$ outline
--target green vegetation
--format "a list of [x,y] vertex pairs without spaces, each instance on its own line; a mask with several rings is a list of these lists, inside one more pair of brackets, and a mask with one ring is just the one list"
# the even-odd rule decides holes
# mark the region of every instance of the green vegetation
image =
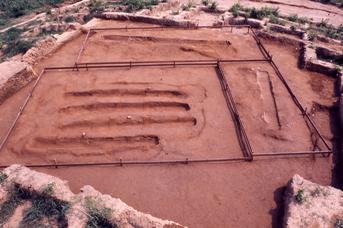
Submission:
[[204,6],[208,6],[209,4],[209,0],[203,0],[201,1]]
[[235,3],[230,9],[229,11],[232,12],[232,13],[234,17],[238,17],[239,16],[239,12],[241,9],[242,8],[239,3]]
[[13,189],[9,189],[9,195],[7,200],[1,205],[0,212],[0,226],[2,226],[13,214],[15,210],[19,205],[23,203],[23,201],[28,199],[31,197],[30,196],[27,192],[20,188],[20,186],[16,184],[11,188]]
[[274,24],[285,25],[286,24],[285,21],[281,20],[277,17],[273,15],[271,15],[270,17],[269,15],[269,20],[270,18],[269,22]]
[[251,10],[247,10],[249,13],[249,17],[258,19],[262,19],[268,17],[275,16],[273,17],[278,17],[279,15],[279,9],[277,8],[267,7],[263,7],[260,9],[252,8]]
[[89,218],[86,225],[86,228],[98,228],[102,227],[107,228],[115,228],[118,226],[115,224],[110,223],[109,218],[111,211],[109,208],[99,207],[99,205],[96,205],[96,202],[90,198],[86,198],[86,205],[88,212]]
[[328,20],[322,20],[321,23],[317,24],[316,26],[311,28],[310,31],[313,30],[318,33],[322,34],[327,37],[334,39],[342,40],[343,42],[343,24],[342,24],[337,28],[336,28],[332,25],[328,23]]
[[193,6],[194,8],[194,3],[192,1],[188,1],[188,3],[187,4],[183,4],[182,3],[181,8],[183,11],[187,11],[190,10]]
[[89,9],[89,14],[84,16],[83,19],[84,22],[87,23],[89,21],[95,16],[104,12],[105,8],[105,7],[102,1],[100,0],[94,0],[88,5]]
[[29,192],[32,204],[32,206],[25,211],[23,219],[21,223],[21,227],[36,227],[44,225],[43,220],[45,217],[50,221],[56,221],[60,227],[65,227],[66,223],[65,213],[70,207],[69,203],[51,197],[53,190],[54,184],[49,184],[40,194],[32,192]]
[[6,17],[11,18],[15,18],[34,11],[40,10],[45,7],[47,7],[58,4],[63,2],[63,0],[1,0],[0,3],[0,11],[2,11]]
[[295,199],[299,204],[303,204],[301,203],[305,202],[304,190],[303,189],[299,189],[296,195],[295,194]]
[[215,1],[212,1],[209,6],[209,9],[213,11],[215,11],[217,9],[218,5],[219,4]]
[[132,12],[137,11],[143,9],[150,8],[155,5],[157,5],[161,2],[158,0],[123,0],[117,4],[126,6],[126,12]]
[[317,35],[317,33],[315,31],[311,30],[308,32],[308,40],[312,41],[316,39]]
[[5,55],[5,57],[11,57],[20,53],[24,53],[28,50],[34,45],[35,41],[36,40],[30,40],[32,41],[21,39],[21,35],[24,30],[15,28],[11,28],[4,33],[0,34],[0,47]]
[[0,172],[0,184],[1,184],[8,178],[7,174],[6,174],[2,172]]

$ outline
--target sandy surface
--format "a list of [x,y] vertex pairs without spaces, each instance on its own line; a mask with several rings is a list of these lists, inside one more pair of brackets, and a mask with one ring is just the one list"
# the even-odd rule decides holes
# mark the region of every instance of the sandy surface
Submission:
[[[37,143],[35,137],[49,137],[63,134],[81,137],[84,128],[78,126],[64,131],[57,127],[61,124],[67,124],[76,120],[97,119],[101,120],[113,112],[108,110],[83,110],[78,113],[73,113],[74,108],[65,109],[61,113],[57,109],[98,101],[140,101],[153,99],[181,101],[190,105],[190,110],[148,110],[148,113],[168,117],[170,112],[197,119],[197,125],[186,123],[165,123],[158,127],[122,126],[93,126],[87,135],[104,134],[112,137],[127,131],[123,128],[131,128],[130,133],[152,134],[165,139],[166,148],[175,148],[183,153],[159,153],[162,159],[168,156],[180,157],[185,156],[221,156],[216,149],[221,148],[231,153],[230,148],[235,148],[236,141],[232,136],[232,127],[229,116],[214,72],[212,68],[180,69],[140,69],[112,71],[51,73],[45,75],[7,147],[2,158],[8,161],[23,162],[52,160],[55,156],[64,161],[77,162],[87,160],[100,160],[104,161],[121,156],[152,159],[157,147],[155,138],[145,141],[148,145],[148,150],[142,153],[131,149],[120,155],[116,154],[112,156],[77,156],[67,153],[53,153],[43,150],[49,147],[60,147],[59,143],[52,143],[48,147],[39,143],[51,143],[51,140],[42,140]],[[270,227],[278,224],[282,211],[281,199],[282,188],[295,172],[319,184],[328,185],[331,181],[331,158],[307,158],[278,159],[274,158],[255,161],[251,163],[245,162],[234,163],[164,166],[111,167],[44,169],[39,170],[68,180],[73,190],[77,191],[82,185],[89,184],[103,192],[118,197],[139,210],[193,227]],[[282,149],[305,149],[311,146],[309,133],[289,98],[268,65],[257,64],[232,66],[227,64],[223,66],[230,83],[249,136],[255,149],[272,151]],[[334,80],[326,76],[297,69],[297,55],[295,49],[268,42],[267,47],[272,53],[281,70],[304,106],[310,109],[314,101],[323,104],[330,104],[334,102]],[[118,82],[125,81],[133,82],[127,87],[136,91],[145,87],[133,83],[141,82],[148,83],[154,89],[174,90],[186,92],[190,96],[175,98],[165,92],[160,96],[149,96],[145,97],[125,96],[109,97],[102,94],[89,97],[66,95],[65,92],[94,89],[119,89]],[[9,126],[29,87],[26,87],[0,106],[1,124],[1,136]],[[48,65],[67,65],[75,59],[82,37],[67,45],[42,63]],[[272,102],[266,81],[267,75],[271,78],[280,110],[280,115],[284,128],[280,132],[275,121],[275,111],[269,103]],[[124,47],[120,47],[117,52],[99,49],[87,54],[87,49],[83,57],[95,58],[99,55],[121,58]],[[249,49],[249,55],[257,55],[252,43],[238,44],[236,57],[243,57],[239,55]],[[83,148],[75,151],[92,153],[101,150],[113,150],[113,144],[101,143],[92,150]],[[177,45],[170,45],[169,49],[170,57],[162,53],[168,53],[168,46],[161,50],[161,56],[172,58],[180,53]],[[332,129],[327,121],[320,121],[318,125],[328,139],[332,138]],[[34,157],[29,156],[20,149],[25,143],[41,153]],[[145,46],[137,44],[137,49],[128,53],[133,57],[143,55]],[[136,114],[144,115],[147,110],[135,112],[127,107],[122,116],[129,115],[136,119]],[[201,134],[190,140],[186,138],[198,132],[198,128],[205,118],[207,122]],[[263,133],[267,132],[278,132],[290,142]],[[205,88],[207,95],[203,100],[193,94],[203,94],[201,87]],[[329,112],[323,111],[320,118],[331,120]],[[158,49],[153,53],[148,45],[151,57],[158,56]],[[62,146],[64,150],[72,150],[70,144]],[[216,50],[216,44],[214,45],[203,50]],[[194,53],[188,57],[200,58],[199,54]],[[201,117],[200,109],[204,109],[205,117]],[[119,113],[115,112],[114,117],[120,117]],[[108,82],[117,83],[116,87]],[[200,35],[191,39],[199,39]]]

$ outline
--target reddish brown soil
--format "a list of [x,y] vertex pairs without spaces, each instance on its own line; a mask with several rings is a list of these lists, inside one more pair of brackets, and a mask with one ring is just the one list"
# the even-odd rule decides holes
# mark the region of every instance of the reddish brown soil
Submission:
[[[50,161],[55,159],[59,162],[106,161],[121,159],[207,158],[229,156],[241,156],[230,115],[226,106],[215,71],[212,67],[141,68],[71,72],[50,72],[45,74],[25,112],[2,154],[2,163],[22,163]],[[279,223],[282,210],[282,189],[293,174],[297,173],[317,183],[326,185],[331,183],[331,158],[302,158],[259,159],[253,162],[187,165],[75,168],[45,169],[40,170],[68,180],[74,192],[87,183],[102,191],[120,198],[137,209],[155,216],[173,220],[191,227],[270,227]],[[258,152],[291,151],[311,149],[312,145],[309,132],[294,104],[268,64],[225,64],[223,67],[254,150]],[[303,105],[310,110],[314,102],[329,105],[334,102],[334,81],[329,77],[297,69],[297,51],[291,48],[268,42],[267,46]],[[98,60],[100,56],[117,60],[150,59],[165,58],[196,59],[203,58],[197,53],[184,53],[180,48],[184,43],[175,44],[134,40],[135,48],[122,54],[127,46],[114,46],[116,42],[126,43],[122,40],[108,41],[108,49],[103,49],[96,37],[92,36],[82,59],[89,61]],[[254,42],[244,35],[241,39],[246,41],[239,44],[239,35],[227,35],[238,46],[217,47],[215,43],[195,45],[198,50],[217,53],[219,57],[232,58],[254,57],[260,57]],[[27,87],[6,101],[0,108],[2,136],[10,124],[29,87]],[[41,65],[61,65],[74,61],[81,38],[66,45]],[[328,140],[332,137],[329,113],[324,110],[313,117],[324,121],[318,121],[318,125]],[[182,39],[218,39],[211,30],[205,35],[180,30]],[[272,81],[282,126],[279,131],[268,78]],[[175,39],[179,31],[174,31],[166,37]],[[148,36],[165,36],[156,32]],[[92,43],[97,47],[91,53]],[[127,102],[139,104],[134,107]],[[238,52],[230,52],[234,47]]]

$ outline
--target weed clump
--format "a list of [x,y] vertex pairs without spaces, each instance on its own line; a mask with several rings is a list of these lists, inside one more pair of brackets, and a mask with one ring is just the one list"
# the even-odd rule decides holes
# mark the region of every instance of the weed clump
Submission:
[[86,225],[86,228],[96,228],[100,227],[109,228],[115,228],[119,227],[115,224],[112,224],[109,220],[109,218],[111,211],[109,208],[101,207],[98,206],[100,205],[96,205],[96,202],[90,198],[86,198],[86,205],[88,212],[89,218]]
[[303,189],[299,189],[296,195],[295,194],[295,199],[297,203],[301,204],[305,202],[304,190]]
[[29,199],[30,195],[17,184],[16,184],[10,189],[9,190],[9,195],[7,200],[1,205],[0,210],[0,226],[2,227],[6,222],[13,214],[16,208],[24,202],[22,201]]
[[249,10],[249,17],[262,20],[261,19],[272,16],[277,17],[279,16],[279,8],[267,7],[263,7],[260,9],[253,8]]
[[229,11],[233,13],[231,14],[235,17],[238,17],[239,16],[239,12],[241,9],[242,8],[240,4],[239,3],[235,3],[230,9]]
[[56,221],[59,227],[67,227],[67,222],[65,216],[66,211],[70,208],[69,203],[56,199],[50,196],[53,192],[54,185],[50,184],[39,194],[34,192],[30,192],[31,198],[32,206],[25,211],[23,219],[21,223],[21,227],[36,227],[44,225],[43,221],[46,217],[49,221]]
[[2,184],[8,177],[8,175],[6,173],[0,172],[0,184]]

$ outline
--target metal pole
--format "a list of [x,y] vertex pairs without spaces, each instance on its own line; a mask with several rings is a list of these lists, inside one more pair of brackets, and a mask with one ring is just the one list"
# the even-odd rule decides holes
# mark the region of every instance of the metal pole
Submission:
[[32,96],[34,91],[41,79],[45,71],[45,69],[43,69],[39,75],[30,91],[25,100],[23,104],[20,108],[19,112],[18,112],[16,117],[12,123],[11,126],[7,132],[0,145],[0,152],[1,152],[7,142],[15,127],[20,117],[24,111],[29,101]]

